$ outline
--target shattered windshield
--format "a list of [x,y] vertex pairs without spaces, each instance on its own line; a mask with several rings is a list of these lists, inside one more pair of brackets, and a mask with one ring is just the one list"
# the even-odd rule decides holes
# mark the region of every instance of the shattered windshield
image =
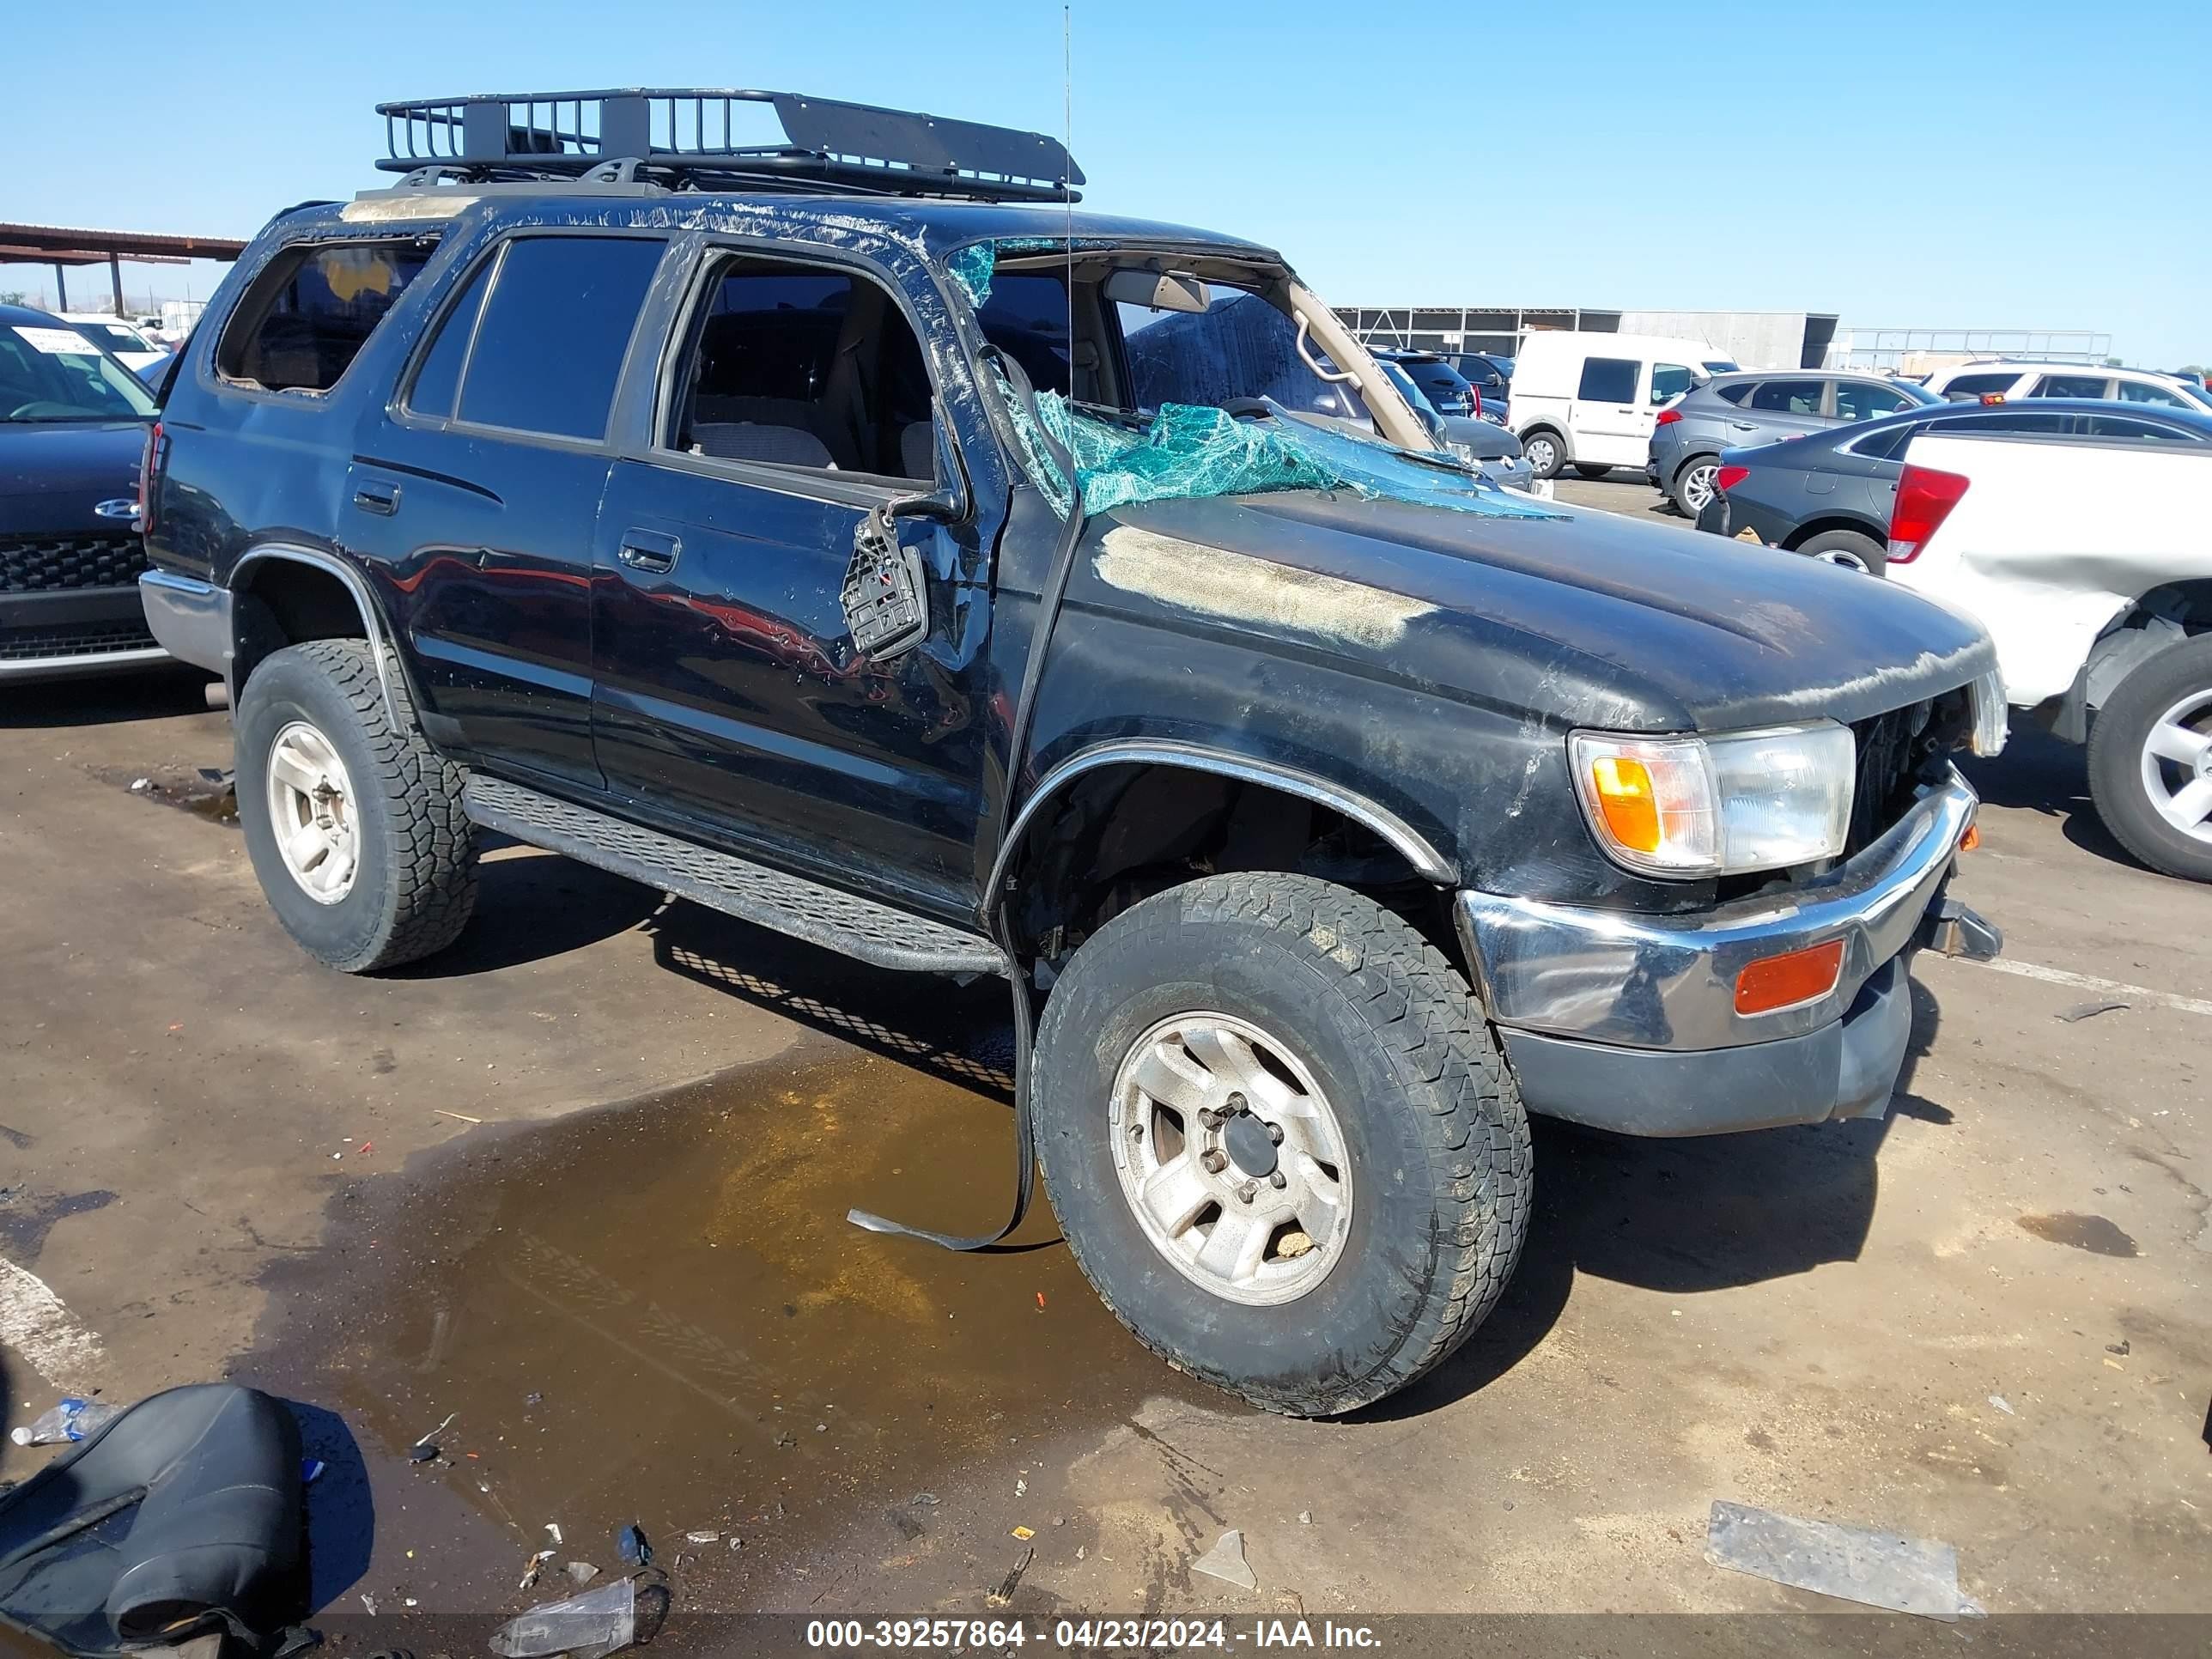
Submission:
[[1063,515],[1073,502],[1066,467],[1071,462],[1087,514],[1150,501],[1303,489],[1334,490],[1500,515],[1552,516],[1541,504],[1505,493],[1444,451],[1404,451],[1380,436],[1358,386],[1331,378],[1336,367],[1310,337],[1302,342],[1295,307],[1317,305],[1282,271],[1249,257],[1194,258],[1190,263],[1078,238],[1073,246],[1009,239],[962,248],[948,258],[949,271],[998,360],[994,377],[1024,471]]
[[[1369,413],[1355,386],[1326,381],[1300,358],[1296,322],[1256,292],[1210,283],[1203,288],[1208,305],[1203,313],[1179,313],[1120,302],[1115,306],[1129,375],[1129,408],[1150,414],[1171,403],[1221,407],[1241,398],[1268,398],[1295,412],[1314,413],[1366,421]],[[1316,348],[1315,356],[1329,368],[1335,368]]]

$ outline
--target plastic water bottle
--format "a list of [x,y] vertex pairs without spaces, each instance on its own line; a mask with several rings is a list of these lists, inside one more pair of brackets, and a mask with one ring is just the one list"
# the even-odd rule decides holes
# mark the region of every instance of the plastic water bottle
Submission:
[[33,1446],[77,1442],[86,1439],[122,1413],[122,1407],[74,1397],[65,1397],[28,1425],[11,1431],[10,1438],[18,1446]]

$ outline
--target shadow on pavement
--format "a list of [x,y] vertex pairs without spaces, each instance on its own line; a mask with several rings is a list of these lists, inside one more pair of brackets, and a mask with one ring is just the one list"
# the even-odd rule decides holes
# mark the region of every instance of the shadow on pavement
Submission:
[[308,1550],[310,1609],[319,1611],[332,1605],[368,1572],[375,1532],[374,1503],[362,1451],[343,1419],[330,1409],[296,1400],[283,1400],[299,1427],[303,1459],[307,1468],[319,1462],[323,1471],[304,1489]]
[[209,712],[205,688],[216,682],[203,671],[179,664],[11,687],[0,713],[0,728],[62,727],[166,718]]
[[1950,1111],[1911,1092],[1913,1075],[1941,1025],[1941,1007],[1923,986],[1912,984],[1913,1024],[1905,1062],[1886,1117],[1689,1139],[1639,1140],[1547,1119],[1532,1119],[1536,1201],[1516,1274],[1492,1314],[1455,1356],[1420,1383],[1358,1415],[1366,1421],[1421,1415],[1480,1390],[1519,1363],[1550,1331],[1565,1310],[1578,1272],[1669,1295],[1694,1295],[1802,1274],[1827,1263],[1856,1260],[1864,1246],[1877,1201],[1879,1151],[1898,1116],[1947,1126]]
[[1992,759],[1966,759],[1960,768],[1987,805],[2027,810],[2061,820],[2061,831],[2070,843],[2100,858],[2135,869],[2144,867],[2118,843],[2104,824],[2088,793],[2086,748],[2064,742],[2036,726],[2015,723],[2003,754]]
[[669,902],[655,889],[555,854],[519,846],[500,836],[485,836],[487,854],[478,861],[478,897],[470,924],[453,945],[429,958],[388,971],[391,979],[431,981],[471,976],[562,956],[638,927]]

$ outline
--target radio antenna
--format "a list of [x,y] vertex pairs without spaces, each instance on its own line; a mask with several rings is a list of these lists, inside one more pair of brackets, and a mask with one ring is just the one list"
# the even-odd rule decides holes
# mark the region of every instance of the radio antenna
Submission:
[[[1073,327],[1073,236],[1072,181],[1064,174],[1062,181],[1066,238],[1066,274],[1064,293],[1066,312],[1066,349],[1068,356],[1068,380],[1067,396],[1072,404],[1076,398],[1075,368],[1077,354]],[[1072,109],[1072,0],[1063,0],[1063,152],[1070,160],[1066,173],[1073,172]]]

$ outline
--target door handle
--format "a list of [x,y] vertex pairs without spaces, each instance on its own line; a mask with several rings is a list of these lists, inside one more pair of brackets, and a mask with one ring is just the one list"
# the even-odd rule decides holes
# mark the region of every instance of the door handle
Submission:
[[1757,423],[1747,421],[1731,419],[1726,423],[1730,429],[1748,431],[1756,429]]
[[354,504],[359,509],[380,516],[392,516],[397,513],[400,499],[400,485],[396,483],[376,480],[365,483],[357,487],[353,497]]
[[648,574],[665,574],[673,569],[681,551],[681,540],[674,535],[635,528],[624,532],[616,556],[623,564]]

